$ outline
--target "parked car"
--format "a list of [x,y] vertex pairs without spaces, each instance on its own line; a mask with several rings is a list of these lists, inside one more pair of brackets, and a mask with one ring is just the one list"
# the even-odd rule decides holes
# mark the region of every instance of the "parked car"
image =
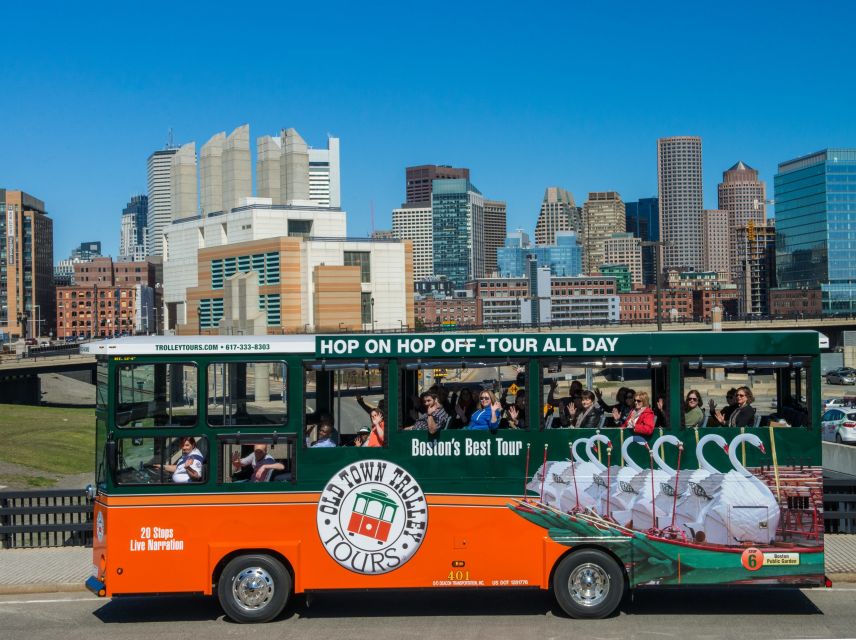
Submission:
[[856,409],[852,409],[832,408],[827,410],[822,416],[822,439],[828,441],[833,441],[839,443],[856,444]]
[[36,346],[38,345],[38,341],[34,338],[26,338],[24,343],[28,346]]
[[825,377],[828,384],[856,385],[856,370],[846,367],[844,367],[828,372]]

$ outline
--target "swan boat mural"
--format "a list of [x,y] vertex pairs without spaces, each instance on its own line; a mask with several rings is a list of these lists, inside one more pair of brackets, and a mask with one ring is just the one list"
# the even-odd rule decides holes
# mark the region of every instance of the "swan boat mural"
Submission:
[[[709,434],[697,439],[695,450],[698,469],[680,468],[684,443],[672,434],[659,437],[649,446],[644,439],[633,435],[622,439],[620,465],[611,465],[612,441],[598,431],[594,436],[577,438],[568,445],[574,461],[545,462],[526,486],[531,495],[507,505],[518,515],[545,529],[552,540],[570,546],[594,541],[607,546],[626,564],[634,584],[713,584],[725,582],[794,582],[822,577],[824,570],[821,538],[791,544],[777,536],[782,515],[779,501],[769,486],[739,460],[737,452],[743,446],[753,447],[765,455],[765,444],[755,433],[742,433],[728,442],[720,434]],[[725,453],[731,469],[719,469],[705,457],[705,449],[715,446]],[[629,452],[636,445],[649,458],[648,469],[633,460]],[[666,448],[677,449],[677,464],[672,468],[660,453]],[[602,445],[598,456],[593,452],[596,444],[606,445],[605,465]],[[585,457],[579,454],[579,446],[584,448]]]

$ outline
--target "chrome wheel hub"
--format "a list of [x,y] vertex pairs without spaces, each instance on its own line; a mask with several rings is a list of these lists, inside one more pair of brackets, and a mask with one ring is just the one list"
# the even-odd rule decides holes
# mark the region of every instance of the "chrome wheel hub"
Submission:
[[591,563],[584,563],[573,570],[568,581],[569,594],[576,604],[586,607],[593,607],[598,605],[606,599],[610,589],[610,582],[608,574],[599,565]]
[[232,592],[235,602],[243,609],[249,611],[256,611],[267,605],[273,597],[275,590],[273,580],[270,575],[262,568],[257,566],[244,568],[234,579],[232,583]]

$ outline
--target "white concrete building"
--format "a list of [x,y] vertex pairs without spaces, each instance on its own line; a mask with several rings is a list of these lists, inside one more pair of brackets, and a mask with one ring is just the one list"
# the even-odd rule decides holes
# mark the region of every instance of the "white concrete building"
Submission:
[[[195,147],[195,142],[191,142],[181,146],[173,156],[171,160],[170,179],[171,201],[171,220],[174,221],[196,216],[198,212],[198,200],[197,167]],[[164,234],[167,229],[163,229]]]
[[614,233],[608,238],[604,240],[604,264],[620,264],[627,265],[631,274],[631,283],[633,288],[641,288],[643,284],[642,249],[641,239],[636,237],[631,233]]
[[704,210],[702,222],[703,265],[705,271],[714,272],[721,275],[727,279],[731,277],[732,262],[730,257],[735,253],[730,244],[731,233],[729,228],[730,212],[722,209],[715,210]]
[[434,273],[433,242],[433,220],[431,207],[418,207],[416,208],[404,208],[394,209],[392,213],[392,230],[395,238],[411,240],[413,248],[413,271],[415,281],[433,277]]
[[669,269],[700,271],[704,270],[702,240],[703,193],[702,174],[702,139],[696,136],[677,136],[657,139],[660,238],[664,243],[662,268]]
[[147,163],[147,183],[148,203],[147,226],[147,242],[150,255],[162,255],[162,241],[163,231],[171,222],[172,197],[171,190],[171,172],[172,158],[177,152],[177,148],[169,148],[153,152],[149,157]]

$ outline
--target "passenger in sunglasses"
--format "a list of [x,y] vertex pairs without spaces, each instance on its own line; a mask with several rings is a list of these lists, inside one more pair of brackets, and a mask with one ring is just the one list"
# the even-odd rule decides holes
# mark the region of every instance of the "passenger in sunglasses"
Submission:
[[[626,419],[620,423],[620,428],[625,428],[632,429],[633,433],[647,438],[651,436],[654,430],[655,420],[655,415],[650,405],[650,397],[646,391],[639,391],[634,398],[634,407],[629,413]],[[621,417],[621,413],[616,407],[613,411],[613,418],[618,422]]]
[[704,419],[704,414],[701,396],[697,390],[693,389],[688,392],[685,399],[684,408],[684,426],[690,428],[699,427]]

